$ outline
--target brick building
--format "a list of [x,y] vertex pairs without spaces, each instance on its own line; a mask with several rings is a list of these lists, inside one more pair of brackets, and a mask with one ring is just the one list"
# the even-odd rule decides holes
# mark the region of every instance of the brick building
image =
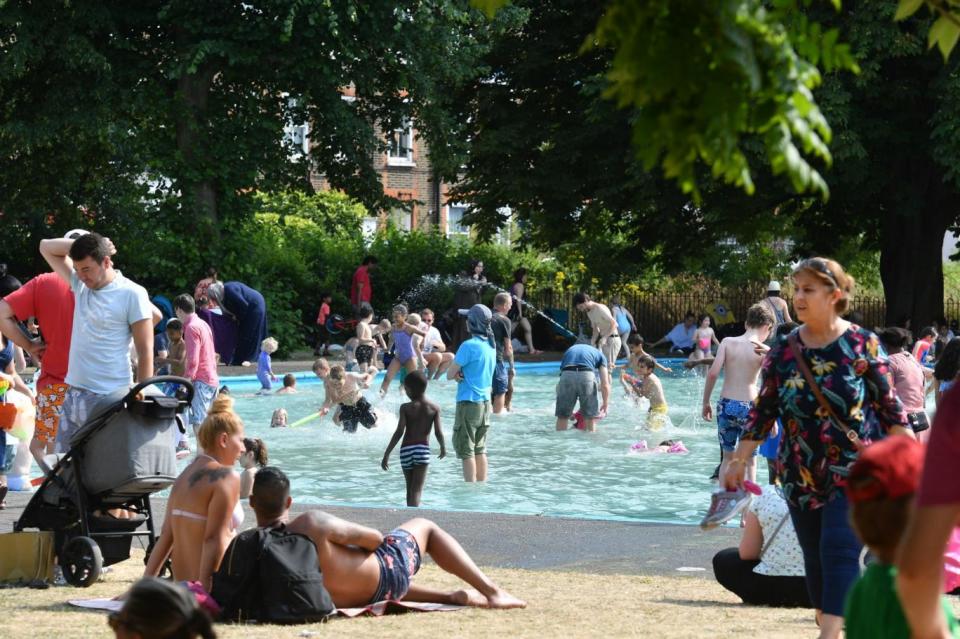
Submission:
[[[467,206],[448,201],[449,184],[436,179],[431,166],[428,149],[424,140],[417,138],[415,126],[411,122],[406,127],[392,131],[387,137],[388,145],[387,151],[374,157],[375,166],[382,179],[384,191],[387,195],[413,204],[409,210],[397,208],[391,211],[382,211],[375,217],[364,219],[364,233],[371,234],[389,219],[399,228],[408,230],[415,229],[425,230],[436,226],[449,236],[469,234],[469,229],[459,224]],[[323,175],[311,171],[310,179],[314,188],[321,191],[330,187]],[[306,127],[299,132],[304,145],[309,145]],[[346,101],[355,99],[351,88],[345,90],[343,97]]]

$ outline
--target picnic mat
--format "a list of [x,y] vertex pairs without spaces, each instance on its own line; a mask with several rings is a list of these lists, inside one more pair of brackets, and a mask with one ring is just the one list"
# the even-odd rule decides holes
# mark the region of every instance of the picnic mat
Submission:
[[[396,614],[410,612],[422,612],[455,611],[464,608],[464,606],[434,603],[399,601],[381,601],[364,607],[336,609],[335,614],[350,618],[366,615],[375,616],[382,616],[386,614]],[[93,599],[80,599],[68,600],[69,604],[81,608],[114,612],[119,612],[125,602],[109,598],[95,598]]]

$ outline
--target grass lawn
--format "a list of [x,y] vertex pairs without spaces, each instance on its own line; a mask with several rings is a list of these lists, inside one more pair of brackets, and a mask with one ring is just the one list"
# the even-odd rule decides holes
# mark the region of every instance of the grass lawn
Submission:
[[[656,577],[497,569],[489,569],[488,574],[509,591],[529,602],[524,610],[496,611],[469,609],[455,612],[413,613],[375,618],[335,619],[324,625],[217,627],[218,637],[234,638],[249,637],[291,638],[330,635],[341,637],[581,637],[740,637],[749,636],[784,637],[811,637],[815,631],[811,611],[796,609],[767,609],[744,606],[712,580],[698,576]],[[66,604],[67,599],[115,596],[123,591],[141,574],[142,562],[136,557],[117,565],[97,584],[87,589],[54,586],[44,591],[18,588],[0,590],[0,636],[6,639],[111,637],[104,613],[78,609]],[[419,582],[443,587],[460,588],[459,581],[430,563],[416,576]]]

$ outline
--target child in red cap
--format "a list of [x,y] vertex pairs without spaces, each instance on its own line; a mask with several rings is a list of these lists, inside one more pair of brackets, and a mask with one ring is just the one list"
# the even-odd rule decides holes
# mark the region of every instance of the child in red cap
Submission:
[[[895,588],[896,569],[893,564],[897,548],[904,533],[920,480],[925,448],[912,438],[895,434],[866,448],[851,469],[846,488],[852,525],[856,533],[875,558],[851,589],[847,598],[845,612],[845,631],[847,639],[909,638],[911,634]],[[943,599],[942,604],[951,636],[960,636],[960,629],[947,602]]]

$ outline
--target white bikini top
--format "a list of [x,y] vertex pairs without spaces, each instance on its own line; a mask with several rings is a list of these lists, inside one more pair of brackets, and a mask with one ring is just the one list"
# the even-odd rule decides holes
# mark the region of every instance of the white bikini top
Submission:
[[[244,520],[245,513],[239,500],[235,505],[231,516],[230,531],[237,530]],[[205,515],[200,515],[193,512],[175,508],[171,512],[171,516],[178,516],[197,521],[206,521],[208,517]],[[212,456],[203,453],[199,453],[196,458],[203,457],[216,461]]]

